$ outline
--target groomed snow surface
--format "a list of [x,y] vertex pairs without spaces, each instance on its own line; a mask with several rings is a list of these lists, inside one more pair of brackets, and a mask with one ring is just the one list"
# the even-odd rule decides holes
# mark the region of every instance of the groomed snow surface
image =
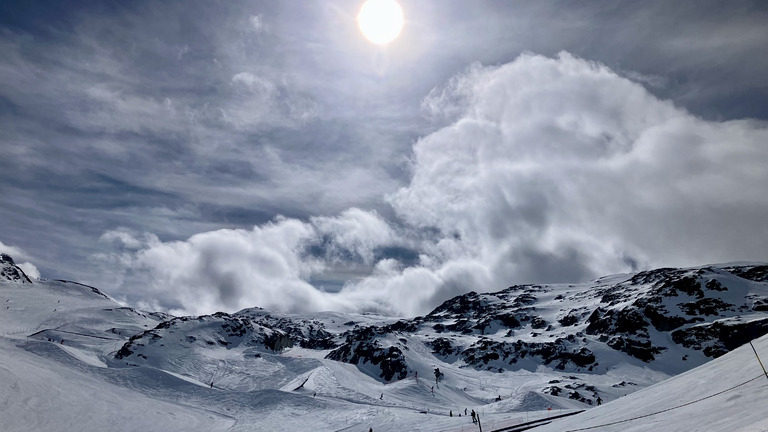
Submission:
[[[480,412],[484,431],[497,430],[520,423],[584,409],[584,404],[530,391],[563,376],[547,370],[494,373],[437,363],[424,345],[409,341],[409,365],[421,371],[417,380],[414,376],[387,384],[375,379],[359,367],[324,359],[325,351],[292,348],[281,354],[260,352],[256,362],[254,348],[205,350],[195,352],[195,362],[184,362],[185,352],[169,352],[167,361],[136,366],[116,364],[113,353],[131,336],[158,324],[162,317],[123,307],[87,287],[71,283],[36,281],[32,284],[0,282],[0,381],[0,431],[369,431],[478,431],[463,409]],[[610,385],[617,382],[651,383],[666,378],[637,366],[616,367],[617,372],[605,374],[605,388],[616,388],[609,402],[571,417],[558,419],[532,430],[539,431],[755,431],[768,430],[764,408],[768,398],[768,382],[749,344],[690,371],[630,394],[633,389]],[[768,361],[768,337],[754,341],[755,348]],[[447,377],[436,386],[431,371],[437,365]]]

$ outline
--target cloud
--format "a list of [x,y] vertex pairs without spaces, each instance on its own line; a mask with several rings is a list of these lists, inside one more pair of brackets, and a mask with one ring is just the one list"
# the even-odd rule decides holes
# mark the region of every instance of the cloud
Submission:
[[310,221],[320,235],[324,236],[327,244],[324,255],[332,261],[348,260],[352,257],[357,257],[367,264],[374,264],[376,249],[381,247],[395,244],[397,235],[387,222],[374,212],[368,212],[355,208],[342,212],[338,217],[313,217]]
[[33,279],[40,279],[41,276],[39,271],[35,265],[29,262],[24,262],[19,264],[18,263],[18,267],[22,269],[27,276]]
[[[219,310],[237,310],[248,307],[259,306],[295,312],[332,309],[337,310],[358,310],[359,306],[348,299],[320,291],[308,282],[311,276],[323,274],[329,264],[345,261],[373,262],[375,248],[391,244],[396,240],[392,230],[375,212],[367,212],[352,208],[335,217],[313,217],[309,223],[282,217],[249,230],[237,229],[225,229],[197,234],[184,241],[162,242],[152,234],[138,234],[125,229],[109,231],[101,239],[117,244],[124,252],[98,257],[100,261],[118,264],[129,270],[134,281],[141,280],[149,289],[142,294],[145,304],[165,304],[176,312],[201,314]],[[370,301],[368,307],[376,307]]]
[[156,236],[149,234],[140,235],[129,229],[124,227],[121,227],[116,229],[107,231],[100,237],[100,241],[110,243],[120,249],[134,250],[138,250],[148,245],[159,241]]
[[248,20],[251,26],[253,31],[257,33],[261,33],[267,31],[267,27],[263,19],[262,15],[251,15]]
[[474,68],[453,81],[426,104],[432,111],[441,109],[440,101],[464,100],[463,113],[453,124],[419,141],[415,146],[412,182],[391,197],[392,206],[408,225],[434,228],[461,241],[449,243],[448,256],[472,257],[487,266],[497,282],[559,282],[579,280],[605,273],[631,270],[631,262],[646,265],[691,265],[745,258],[766,259],[766,247],[752,234],[763,231],[759,219],[768,208],[768,201],[757,192],[768,185],[768,170],[761,168],[768,160],[766,125],[750,121],[706,122],[648,93],[643,87],[617,75],[605,66],[561,53],[556,59],[527,54],[502,67]]
[[19,259],[23,259],[27,256],[25,252],[20,248],[5,244],[0,240],[0,253],[4,253],[11,256],[14,260]]
[[[162,305],[177,299],[179,309],[198,313],[255,306],[295,311],[335,310],[369,310],[408,315],[424,313],[448,297],[471,290],[492,292],[514,283],[575,282],[610,273],[657,266],[684,266],[726,261],[767,259],[764,218],[768,205],[763,191],[768,190],[768,127],[756,121],[709,122],[650,94],[642,85],[624,78],[603,65],[562,53],[555,58],[527,54],[497,68],[476,66],[430,93],[423,105],[430,115],[443,113],[452,123],[420,139],[413,147],[410,183],[388,197],[394,217],[388,221],[376,213],[354,208],[333,217],[313,217],[306,221],[283,218],[246,230],[222,230],[196,234],[185,241],[167,242],[153,240],[132,254],[131,267],[145,271],[152,290],[144,295],[161,296]],[[368,269],[367,274],[349,279],[339,292],[324,292],[308,281],[352,262]],[[419,258],[405,261],[379,252],[389,246],[411,251]],[[104,236],[128,246],[135,244],[118,232]]]

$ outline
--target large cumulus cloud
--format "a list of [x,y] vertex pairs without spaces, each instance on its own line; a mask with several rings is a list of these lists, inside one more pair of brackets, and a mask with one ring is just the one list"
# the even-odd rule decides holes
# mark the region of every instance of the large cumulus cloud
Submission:
[[[499,68],[474,68],[448,89],[463,95],[448,100],[466,100],[464,111],[452,125],[421,140],[414,148],[415,161],[412,183],[391,198],[395,209],[408,223],[418,226],[432,226],[459,239],[464,252],[491,266],[493,273],[511,280],[563,281],[640,266],[701,264],[716,261],[766,257],[764,216],[768,202],[760,191],[768,185],[768,128],[750,121],[705,122],[649,94],[641,85],[619,77],[606,67],[562,54],[556,59],[527,55]],[[445,93],[425,105],[438,110]]]
[[[389,221],[374,213],[353,208],[335,217],[316,217],[306,221],[279,219],[251,230],[225,230],[203,233],[181,242],[148,241],[137,251],[130,251],[130,268],[147,270],[152,289],[144,293],[176,298],[180,309],[199,312],[258,305],[286,310],[375,310],[408,315],[424,312],[449,296],[471,290],[498,290],[512,283],[579,281],[604,274],[662,265],[679,266],[738,260],[766,260],[768,227],[763,221],[768,211],[768,128],[755,121],[707,122],[650,94],[642,85],[622,77],[604,66],[562,53],[556,58],[525,54],[509,64],[495,67],[476,66],[430,93],[422,104],[430,116],[447,122],[446,126],[419,140],[413,147],[411,182],[388,197],[395,216]],[[362,263],[369,273],[349,280],[339,292],[325,292],[310,284],[311,279],[347,262]],[[419,258],[408,262],[376,252],[391,245],[415,251]]]

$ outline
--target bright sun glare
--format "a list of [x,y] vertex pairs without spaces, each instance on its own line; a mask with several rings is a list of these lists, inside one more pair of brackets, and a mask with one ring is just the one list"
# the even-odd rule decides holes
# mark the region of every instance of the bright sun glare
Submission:
[[372,43],[382,45],[392,42],[401,32],[404,22],[403,12],[401,7],[396,0],[367,0],[361,8],[357,16],[358,26],[365,37]]

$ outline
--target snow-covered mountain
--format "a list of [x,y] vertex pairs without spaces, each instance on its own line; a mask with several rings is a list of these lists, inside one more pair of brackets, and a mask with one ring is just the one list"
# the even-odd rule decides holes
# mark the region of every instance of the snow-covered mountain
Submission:
[[[494,430],[557,413],[593,408],[600,401],[612,405],[633,397],[634,392],[648,396],[657,383],[705,364],[768,332],[768,265],[751,263],[716,265],[687,269],[666,269],[606,277],[585,284],[523,285],[488,294],[470,293],[450,299],[425,316],[405,320],[369,314],[320,313],[303,316],[283,314],[256,308],[196,317],[175,317],[123,307],[97,289],[72,282],[28,279],[6,254],[1,256],[0,296],[6,306],[0,315],[0,378],[9,385],[0,390],[0,410],[11,419],[1,430],[23,430],[32,416],[41,430],[71,430],[56,426],[77,421],[77,412],[123,398],[131,403],[116,405],[124,417],[158,405],[158,413],[110,430],[136,430],[138,423],[162,425],[165,430],[299,430],[310,427],[316,430],[471,430],[474,426],[463,410],[474,410],[482,416],[484,430]],[[68,399],[71,409],[38,410],[38,405],[57,406],[58,398],[40,376],[59,388],[73,388],[82,380],[94,389],[81,395],[82,404]],[[75,429],[96,430],[112,414],[101,414]]]

